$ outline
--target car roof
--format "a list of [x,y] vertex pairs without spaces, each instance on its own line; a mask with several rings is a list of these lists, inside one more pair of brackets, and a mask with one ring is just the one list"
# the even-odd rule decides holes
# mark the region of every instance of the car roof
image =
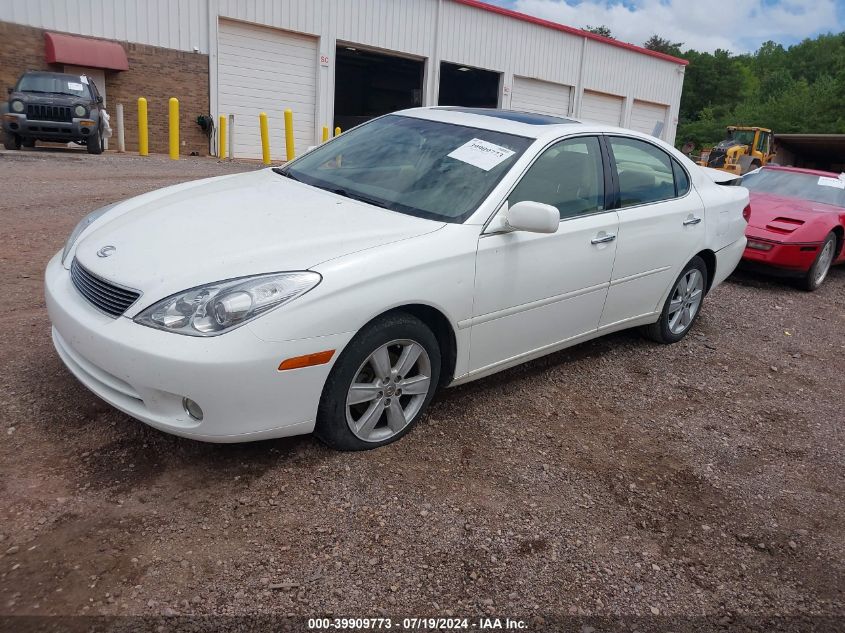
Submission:
[[840,173],[834,172],[789,166],[771,165],[766,165],[761,169],[775,171],[781,171],[828,177],[836,178],[840,177]]
[[616,132],[636,137],[644,136],[633,131],[611,126],[568,118],[510,110],[443,106],[432,106],[407,109],[395,112],[393,114],[491,130],[531,138],[542,138],[548,136],[579,132],[589,132],[593,133]]
[[66,73],[47,71],[30,71],[25,71],[24,75],[47,76],[57,77],[72,78],[78,80],[81,75],[82,74]]

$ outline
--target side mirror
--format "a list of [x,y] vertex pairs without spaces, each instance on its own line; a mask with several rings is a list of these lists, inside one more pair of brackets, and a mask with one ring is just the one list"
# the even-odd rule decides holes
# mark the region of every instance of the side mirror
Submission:
[[557,208],[547,204],[531,201],[521,201],[509,207],[504,215],[504,225],[511,230],[518,230],[537,233],[554,233],[558,230],[560,223],[560,215]]
[[7,88],[7,92],[10,96],[13,93],[14,89],[14,88],[10,86],[10,87]]
[[104,101],[102,96],[100,95],[98,95],[96,101],[98,102],[96,103],[102,104],[103,102]]

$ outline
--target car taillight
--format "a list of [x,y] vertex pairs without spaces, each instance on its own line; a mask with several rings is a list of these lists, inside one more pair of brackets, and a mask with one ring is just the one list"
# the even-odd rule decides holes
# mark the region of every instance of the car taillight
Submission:
[[743,210],[742,215],[745,221],[748,222],[750,221],[751,213],[751,204],[747,204]]

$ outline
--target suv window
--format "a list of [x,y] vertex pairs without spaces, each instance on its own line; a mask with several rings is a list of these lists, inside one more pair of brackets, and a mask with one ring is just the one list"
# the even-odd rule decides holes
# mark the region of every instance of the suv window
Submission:
[[[675,178],[673,172],[673,162],[665,152],[647,142],[636,139],[619,137],[608,137],[616,164],[622,207],[651,203],[676,197]],[[686,188],[690,187],[687,181]]]
[[514,189],[508,199],[510,205],[523,201],[531,201],[549,204],[557,208],[562,219],[593,213],[604,210],[604,187],[602,157],[599,142],[596,137],[579,137],[562,141],[545,150],[532,165]]

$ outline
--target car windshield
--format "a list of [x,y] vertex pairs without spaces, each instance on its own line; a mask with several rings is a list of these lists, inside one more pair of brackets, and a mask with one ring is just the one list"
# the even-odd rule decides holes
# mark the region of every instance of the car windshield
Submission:
[[53,75],[35,75],[25,74],[19,81],[16,87],[16,91],[23,92],[50,93],[65,94],[73,96],[88,97],[87,77],[79,76]]
[[328,143],[313,150],[277,172],[310,185],[402,213],[445,222],[460,223],[470,216],[531,143],[533,139],[487,130],[397,115],[388,115],[354,128]]
[[747,174],[743,177],[741,185],[750,190],[837,206],[845,207],[845,178],[833,176],[821,176],[810,174],[768,169],[764,168]]
[[728,130],[727,138],[738,142],[744,145],[751,145],[754,140],[755,134],[754,130]]

